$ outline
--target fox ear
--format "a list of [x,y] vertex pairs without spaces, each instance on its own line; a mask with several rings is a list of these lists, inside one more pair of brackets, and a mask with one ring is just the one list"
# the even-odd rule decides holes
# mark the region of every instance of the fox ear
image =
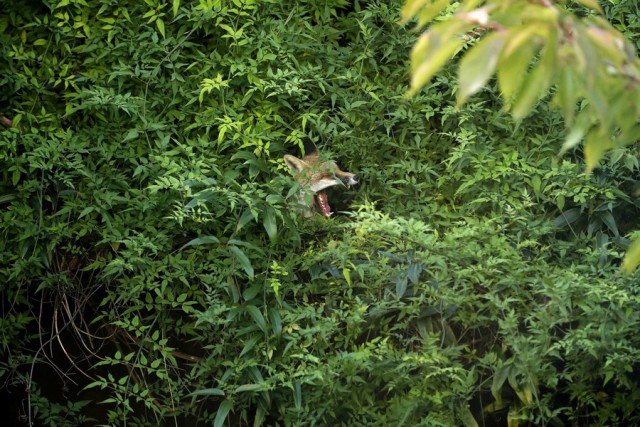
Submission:
[[284,159],[285,162],[292,172],[300,173],[307,165],[304,161],[294,156],[290,155],[286,155],[285,154]]

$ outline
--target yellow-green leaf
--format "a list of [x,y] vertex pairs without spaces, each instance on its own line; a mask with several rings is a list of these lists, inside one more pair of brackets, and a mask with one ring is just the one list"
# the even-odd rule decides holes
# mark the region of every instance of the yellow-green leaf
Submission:
[[498,82],[503,96],[506,102],[510,102],[512,97],[520,90],[524,77],[531,62],[538,48],[532,40],[535,34],[536,26],[531,25],[523,28],[518,28],[510,32],[508,39],[502,51],[498,66],[497,72]]
[[430,0],[407,0],[404,5],[401,11],[401,22],[405,23],[415,16],[416,16],[419,11],[425,6],[427,2],[430,2]]
[[164,39],[165,37],[165,27],[164,23],[162,19],[157,19],[156,22],[157,27],[161,34]]
[[559,77],[557,83],[557,88],[555,100],[559,107],[565,120],[566,126],[572,126],[577,104],[577,100],[578,94],[576,84],[576,77],[572,69],[568,67],[563,67],[559,72]]
[[343,276],[348,285],[351,286],[351,279],[350,270],[347,268],[345,268],[341,271],[343,272]]
[[520,120],[526,116],[531,110],[539,98],[545,94],[550,84],[555,71],[556,63],[556,51],[557,29],[550,29],[547,35],[547,42],[539,62],[530,74],[525,80],[521,89],[513,103],[512,114],[516,120]]
[[630,274],[637,268],[640,263],[640,238],[636,238],[631,244],[625,255],[622,265],[623,270],[626,274]]
[[578,115],[574,125],[573,125],[568,133],[565,141],[563,145],[559,154],[562,155],[579,144],[582,140],[591,126],[592,126],[591,118],[588,109],[581,111]]
[[584,148],[584,153],[587,173],[591,173],[598,164],[601,159],[608,150],[616,146],[612,139],[606,134],[606,130],[600,126],[593,129],[587,136]]
[[458,105],[462,105],[468,98],[479,91],[486,83],[493,74],[495,69],[505,41],[506,33],[502,32],[497,32],[489,35],[478,42],[463,58],[460,63],[459,72],[459,78]]
[[468,406],[465,406],[465,407],[461,409],[461,415],[462,421],[465,427],[478,427],[478,424],[470,410]]
[[430,6],[426,7],[419,13],[418,18],[418,25],[423,26],[430,22],[437,16],[450,4],[450,0],[434,0]]
[[177,14],[179,10],[180,4],[180,0],[173,0],[173,11],[174,17],[178,15]]
[[410,96],[414,94],[430,81],[437,71],[451,59],[464,42],[458,33],[470,25],[460,21],[453,21],[439,24],[430,29],[428,33],[424,34],[414,47],[411,57],[412,67],[412,76],[411,87],[409,91]]

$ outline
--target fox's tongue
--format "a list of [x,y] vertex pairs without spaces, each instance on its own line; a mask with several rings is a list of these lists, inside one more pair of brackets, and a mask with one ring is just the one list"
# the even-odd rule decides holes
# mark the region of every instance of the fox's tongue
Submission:
[[318,192],[316,195],[317,203],[321,212],[324,216],[329,217],[331,216],[331,210],[326,193],[322,192]]

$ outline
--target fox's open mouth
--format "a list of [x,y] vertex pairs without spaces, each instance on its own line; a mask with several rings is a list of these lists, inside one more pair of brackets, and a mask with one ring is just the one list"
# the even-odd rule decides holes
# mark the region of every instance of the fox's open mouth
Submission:
[[328,202],[327,194],[323,191],[316,192],[315,199],[316,205],[321,214],[326,217],[330,217],[332,215],[331,208]]

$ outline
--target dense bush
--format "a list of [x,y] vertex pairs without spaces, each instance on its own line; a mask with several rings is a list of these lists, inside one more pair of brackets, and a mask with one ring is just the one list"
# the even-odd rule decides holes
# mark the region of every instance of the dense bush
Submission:
[[[444,70],[424,92],[408,100],[408,56],[416,35],[398,24],[399,2],[201,0],[197,2],[62,1],[30,2],[0,11],[0,114],[13,118],[14,128],[0,131],[0,285],[2,289],[0,372],[6,398],[16,403],[11,422],[44,425],[444,425],[633,425],[640,399],[637,278],[620,275],[617,264],[628,233],[639,228],[634,178],[638,170],[637,150],[617,150],[593,176],[584,175],[579,152],[555,159],[565,129],[558,113],[542,105],[519,126],[503,113],[496,90],[488,90],[457,111],[453,68]],[[287,152],[298,156],[306,139],[363,179],[359,189],[331,191],[334,218],[302,218],[295,210],[295,184],[281,158]],[[611,13],[633,38],[632,4],[618,3]]]

